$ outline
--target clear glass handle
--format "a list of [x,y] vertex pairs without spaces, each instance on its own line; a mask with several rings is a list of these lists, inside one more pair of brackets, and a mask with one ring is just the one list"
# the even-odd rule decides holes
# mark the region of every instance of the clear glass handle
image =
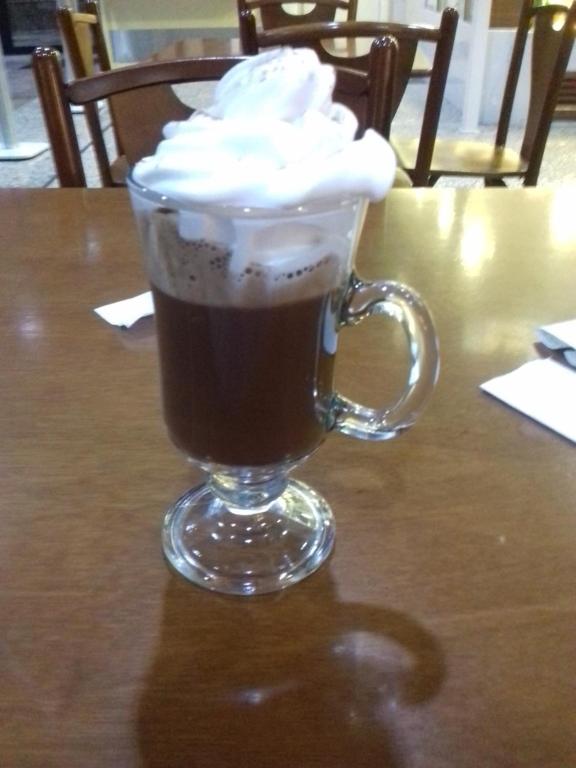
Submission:
[[341,321],[343,325],[355,325],[372,315],[384,315],[393,318],[402,325],[407,338],[410,356],[410,367],[406,387],[399,399],[393,406],[380,409],[374,409],[357,404],[336,393],[333,403],[334,429],[348,435],[365,440],[384,440],[391,439],[414,424],[432,392],[438,376],[439,368],[438,340],[430,313],[422,300],[414,291],[399,283],[391,281],[381,282],[365,282],[353,276],[349,293],[344,303]]

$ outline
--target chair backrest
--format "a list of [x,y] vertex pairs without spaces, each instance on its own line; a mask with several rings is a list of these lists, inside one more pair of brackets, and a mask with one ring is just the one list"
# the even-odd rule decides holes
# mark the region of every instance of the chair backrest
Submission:
[[[111,71],[111,61],[99,15],[98,3],[94,0],[88,0],[84,5],[84,11],[76,11],[69,7],[59,7],[56,12],[56,18],[64,49],[74,78],[78,79],[93,75],[97,71]],[[86,105],[85,114],[103,186],[113,186],[114,182],[110,170],[108,156],[97,113],[97,105]],[[118,154],[123,156],[124,152],[117,129],[112,105],[110,105],[113,130]]]
[[[194,111],[183,105],[173,93],[171,85],[188,82],[218,81],[232,66],[244,60],[244,57],[194,58],[137,65],[98,74],[68,83],[63,81],[59,54],[51,48],[37,48],[33,56],[33,67],[42,108],[60,185],[64,187],[82,187],[87,185],[71,111],[71,104],[89,105],[110,97],[131,99],[122,121],[127,158],[130,165],[154,152],[162,134],[162,129],[168,121],[185,119]],[[336,70],[336,96],[362,104],[365,126],[384,131],[390,120],[396,45],[395,41],[389,38],[374,42],[373,66],[379,75],[342,68]],[[164,88],[171,95],[163,103],[158,102],[158,88]]]
[[505,147],[507,139],[512,111],[530,28],[533,26],[530,95],[521,155],[529,163],[525,179],[527,185],[536,184],[557,100],[573,46],[576,21],[576,0],[569,7],[558,4],[534,6],[534,0],[524,0],[521,11],[503,98],[496,138],[496,148]]
[[[64,187],[85,187],[86,179],[71,110],[71,104],[89,106],[103,99],[129,97],[119,126],[129,165],[154,152],[162,134],[162,129],[168,121],[186,119],[194,111],[176,98],[171,86],[178,83],[217,81],[233,66],[244,59],[241,57],[231,57],[178,60],[137,65],[100,73],[68,83],[64,82],[58,51],[48,48],[37,48],[33,55],[33,68],[40,100],[60,185]],[[158,99],[163,94],[167,95],[165,99]]]
[[[428,178],[440,116],[458,21],[458,12],[450,7],[443,11],[439,28],[417,25],[406,25],[388,22],[366,22],[362,21],[318,23],[287,27],[266,31],[258,31],[254,15],[249,11],[242,12],[240,19],[240,33],[244,54],[255,54],[263,48],[285,45],[312,47],[322,61],[367,72],[369,64],[369,54],[355,54],[356,40],[392,35],[397,41],[398,49],[392,108],[392,113],[395,113],[403,97],[412,72],[417,49],[419,42],[435,44],[435,52],[428,85],[428,91],[422,120],[418,153],[415,168],[409,171],[415,185],[425,185]],[[327,47],[329,42],[341,39],[347,40],[346,55],[338,55]]]
[[316,2],[303,4],[300,0],[237,0],[237,7],[239,16],[245,11],[257,12],[260,16],[262,29],[266,30],[305,23],[310,23],[334,21],[338,10],[342,8],[346,13],[346,20],[351,21],[356,20],[358,0],[320,0]]
[[73,75],[77,79],[95,74],[94,61],[95,57],[99,71],[110,71],[111,63],[106,41],[99,16],[98,5],[94,0],[88,0],[84,5],[84,12],[76,11],[68,7],[61,7],[57,9],[56,14],[57,22],[63,45],[68,57]]

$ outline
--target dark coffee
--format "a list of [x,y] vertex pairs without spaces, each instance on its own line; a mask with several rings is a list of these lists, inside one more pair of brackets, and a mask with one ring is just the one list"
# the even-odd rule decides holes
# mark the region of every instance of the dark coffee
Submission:
[[202,462],[239,466],[257,466],[299,459],[314,450],[323,439],[333,388],[334,344],[336,325],[334,292],[295,302],[263,307],[210,306],[174,298],[153,286],[166,423],[173,442],[189,456]]

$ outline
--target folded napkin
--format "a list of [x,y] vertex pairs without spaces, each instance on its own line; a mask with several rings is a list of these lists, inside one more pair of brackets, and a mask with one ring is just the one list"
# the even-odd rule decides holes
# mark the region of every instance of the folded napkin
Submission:
[[151,292],[145,292],[134,297],[99,307],[94,310],[100,317],[110,324],[121,327],[129,328],[142,318],[153,315],[154,310]]
[[481,389],[576,443],[576,370],[568,366],[566,362],[576,367],[576,320],[544,326],[536,330],[537,340],[550,351],[550,356],[528,362],[510,373],[495,378],[481,385]]
[[561,353],[567,362],[576,368],[576,320],[572,320],[544,326],[536,330],[536,335],[539,341],[549,349]]
[[481,385],[481,389],[576,443],[576,371],[552,358],[534,360],[525,364],[511,373],[495,378]]

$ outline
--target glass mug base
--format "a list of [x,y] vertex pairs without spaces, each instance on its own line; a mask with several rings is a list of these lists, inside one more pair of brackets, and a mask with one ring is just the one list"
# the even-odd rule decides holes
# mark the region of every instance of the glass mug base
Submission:
[[310,487],[298,481],[288,480],[282,493],[275,498],[249,510],[235,506],[215,491],[211,480],[185,493],[166,513],[163,528],[163,547],[166,558],[176,571],[191,582],[215,592],[238,595],[255,595],[278,591],[298,582],[319,568],[329,556],[334,545],[335,527],[332,512],[324,499]]

